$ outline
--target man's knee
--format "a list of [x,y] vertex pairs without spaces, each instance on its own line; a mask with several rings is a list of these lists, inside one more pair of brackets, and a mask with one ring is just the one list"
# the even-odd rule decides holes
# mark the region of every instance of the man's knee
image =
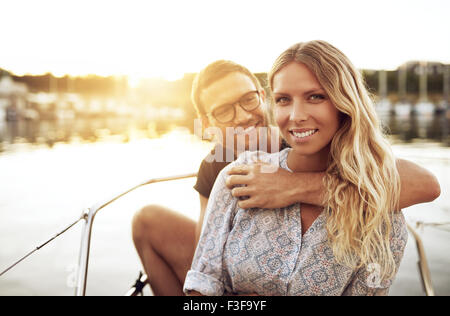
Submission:
[[158,205],[148,205],[139,210],[134,216],[132,222],[132,233],[135,244],[140,242],[143,240],[148,240],[155,233],[161,228],[161,220],[163,213],[168,211],[162,207]]

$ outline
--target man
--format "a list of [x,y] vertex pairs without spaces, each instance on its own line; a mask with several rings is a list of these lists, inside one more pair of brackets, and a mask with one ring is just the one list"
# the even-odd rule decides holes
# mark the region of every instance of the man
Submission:
[[[213,152],[202,161],[194,188],[199,192],[200,204],[200,215],[197,223],[171,210],[155,205],[145,207],[136,214],[133,220],[133,239],[137,250],[149,279],[150,285],[155,295],[184,295],[182,290],[187,271],[189,270],[200,233],[210,192],[218,174],[230,161],[229,157],[235,158],[241,149],[255,149],[280,150],[284,145],[283,141],[276,145],[279,139],[268,126],[268,118],[264,110],[266,95],[257,78],[245,67],[229,61],[218,61],[209,65],[199,73],[193,84],[192,99],[204,127],[213,131],[218,137],[218,144]],[[322,206],[325,189],[322,180],[325,173],[290,173],[280,168],[269,172],[264,171],[264,164],[256,163],[252,165],[235,167],[230,172],[227,184],[232,191],[233,196],[240,197],[239,206],[244,209],[255,207],[270,208],[278,208],[298,202]],[[440,187],[434,176],[424,169],[408,161],[398,160],[397,164],[402,186],[400,202],[400,209],[414,204],[432,201],[440,195]]]

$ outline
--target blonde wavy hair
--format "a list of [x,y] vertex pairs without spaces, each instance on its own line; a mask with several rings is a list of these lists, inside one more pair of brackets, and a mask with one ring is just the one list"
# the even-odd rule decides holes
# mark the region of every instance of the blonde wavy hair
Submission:
[[327,220],[326,227],[334,254],[339,263],[354,268],[359,268],[374,263],[380,264],[381,280],[392,277],[395,273],[396,265],[390,246],[390,236],[392,229],[392,212],[398,209],[400,182],[393,154],[386,139],[375,111],[373,101],[366,88],[361,74],[341,51],[324,41],[312,41],[293,45],[279,56],[268,75],[268,81],[272,92],[273,89],[273,77],[278,71],[291,62],[297,62],[306,65],[314,74],[332,102],[341,113],[340,127],[331,141],[329,161],[324,180],[327,190],[325,200]]

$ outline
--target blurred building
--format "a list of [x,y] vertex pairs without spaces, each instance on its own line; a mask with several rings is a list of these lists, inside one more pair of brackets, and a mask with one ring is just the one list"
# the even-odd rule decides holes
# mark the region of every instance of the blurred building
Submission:
[[13,121],[18,120],[20,115],[25,112],[27,105],[27,99],[28,89],[26,84],[14,82],[9,75],[3,73],[0,79],[0,120],[4,121],[5,119],[8,121]]
[[439,62],[423,61],[410,61],[406,63],[405,63],[398,68],[403,68],[412,73],[418,75],[422,74],[423,69],[426,69],[426,74],[432,76],[434,76],[442,74],[444,69],[447,66],[444,64]]

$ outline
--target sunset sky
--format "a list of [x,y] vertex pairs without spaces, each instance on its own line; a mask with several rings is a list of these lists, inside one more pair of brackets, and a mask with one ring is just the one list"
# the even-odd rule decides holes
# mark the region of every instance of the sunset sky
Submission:
[[199,0],[181,1],[168,0],[160,1],[130,1],[114,0],[104,1],[66,0],[50,1],[2,0],[0,4],[0,67],[18,74],[39,74],[51,72],[58,76],[94,74],[103,75],[126,75],[132,78],[157,77],[176,79],[186,72],[196,72],[215,59],[230,59],[245,65],[255,72],[266,72],[278,55],[285,49],[296,42],[317,39],[327,40],[347,54],[358,68],[393,69],[407,60],[428,60],[450,63],[450,0],[403,0],[355,1],[351,0],[333,1],[238,0],[216,1]]

